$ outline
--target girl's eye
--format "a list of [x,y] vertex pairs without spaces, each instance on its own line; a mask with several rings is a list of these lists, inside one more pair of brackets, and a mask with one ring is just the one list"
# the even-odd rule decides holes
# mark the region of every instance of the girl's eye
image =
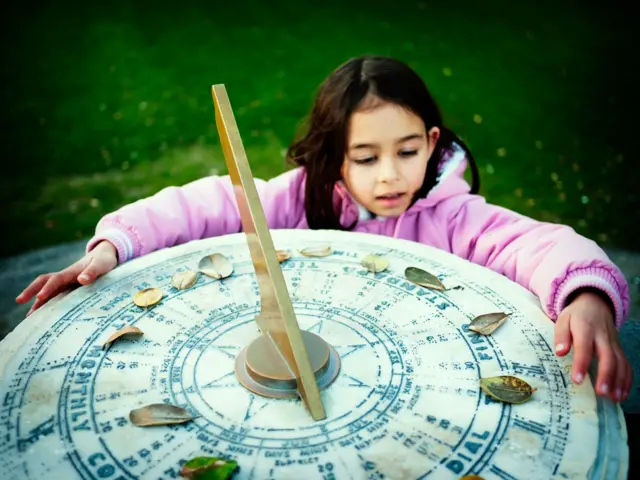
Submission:
[[373,162],[375,159],[375,157],[366,157],[368,158],[356,159],[353,161],[357,164],[367,164]]
[[417,150],[405,150],[400,152],[400,156],[403,157],[411,157],[417,155]]

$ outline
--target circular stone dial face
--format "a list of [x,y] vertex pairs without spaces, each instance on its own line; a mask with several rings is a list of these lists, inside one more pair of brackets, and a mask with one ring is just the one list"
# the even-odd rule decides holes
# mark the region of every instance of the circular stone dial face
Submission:
[[[597,459],[626,449],[616,409],[595,396],[590,380],[575,386],[570,377],[571,357],[559,358],[553,352],[553,322],[543,314],[534,295],[502,276],[444,252],[411,242],[363,234],[309,231],[272,231],[275,248],[291,250],[293,256],[281,265],[300,327],[321,336],[335,348],[342,360],[338,378],[321,393],[328,418],[313,422],[302,401],[271,399],[253,394],[239,383],[233,370],[236,357],[259,333],[255,320],[260,305],[259,292],[245,236],[239,234],[198,241],[154,253],[120,266],[94,284],[52,301],[30,317],[3,342],[0,431],[0,467],[4,478],[139,478],[176,479],[183,464],[197,455],[236,459],[240,467],[234,478],[247,479],[319,478],[323,479],[458,478],[471,473],[487,478],[593,478],[594,473],[613,477],[626,468],[625,458],[609,457],[606,472]],[[479,389],[480,378],[513,374],[537,389],[527,403],[513,405],[495,401]],[[129,411],[153,403],[167,403],[183,407],[197,418],[185,424],[144,428],[131,424]],[[233,275],[220,281],[201,274],[193,287],[179,291],[170,284],[175,271],[196,270],[201,257],[217,252],[231,259]],[[495,312],[512,314],[491,336],[481,336],[467,329],[474,316]],[[437,275],[449,290],[442,292],[423,288],[405,280],[404,270],[413,265]],[[151,287],[162,289],[163,299],[150,308],[138,308],[132,301],[137,291]],[[368,273],[360,261],[371,252],[389,259],[387,271]],[[122,338],[103,350],[103,343],[117,330],[130,325],[140,328],[143,336]],[[332,246],[332,254],[321,258],[303,257],[298,250],[319,244]]]

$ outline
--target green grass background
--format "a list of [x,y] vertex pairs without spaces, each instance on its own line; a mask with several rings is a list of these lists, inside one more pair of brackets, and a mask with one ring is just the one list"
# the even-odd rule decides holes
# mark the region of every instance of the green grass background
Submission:
[[269,178],[285,170],[283,152],[308,111],[318,84],[339,64],[353,56],[369,53],[395,56],[409,63],[421,74],[438,101],[448,125],[467,141],[481,167],[482,193],[491,201],[542,220],[567,223],[599,243],[637,250],[635,230],[640,212],[635,156],[635,112],[631,105],[636,65],[631,14],[611,5],[592,2],[519,2],[505,1],[363,2],[220,2],[187,0],[175,2],[25,2],[3,9],[2,119],[3,171],[0,182],[0,227],[6,232],[0,245],[0,257],[90,235],[101,215],[169,185],[179,185],[211,173],[227,173],[214,124],[211,84],[226,84],[255,177]]

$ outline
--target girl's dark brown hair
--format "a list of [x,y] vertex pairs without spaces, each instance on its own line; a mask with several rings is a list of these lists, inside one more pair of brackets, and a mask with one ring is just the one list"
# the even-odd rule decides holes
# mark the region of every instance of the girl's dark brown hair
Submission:
[[287,154],[288,159],[296,165],[305,167],[306,173],[305,211],[309,228],[344,230],[333,204],[334,185],[341,179],[341,171],[347,140],[347,129],[350,116],[361,104],[364,99],[371,97],[400,105],[422,118],[427,131],[433,127],[440,128],[440,135],[427,168],[423,184],[416,194],[416,199],[425,197],[437,182],[440,161],[445,153],[452,149],[454,142],[463,148],[470,162],[473,180],[470,193],[477,193],[479,189],[479,177],[477,167],[469,149],[454,133],[443,125],[442,116],[434,100],[419,75],[403,62],[391,58],[376,56],[363,56],[348,61],[335,70],[320,87],[309,117],[305,135],[290,145]]

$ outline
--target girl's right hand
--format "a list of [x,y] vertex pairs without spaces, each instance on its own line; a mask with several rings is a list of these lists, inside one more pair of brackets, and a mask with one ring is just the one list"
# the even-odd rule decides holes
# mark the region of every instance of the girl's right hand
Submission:
[[16,299],[17,303],[23,304],[27,302],[35,295],[36,299],[27,316],[59,293],[76,284],[89,285],[99,277],[114,269],[118,265],[117,251],[113,244],[107,241],[101,241],[94,249],[72,265],[56,273],[49,273],[38,276]]

